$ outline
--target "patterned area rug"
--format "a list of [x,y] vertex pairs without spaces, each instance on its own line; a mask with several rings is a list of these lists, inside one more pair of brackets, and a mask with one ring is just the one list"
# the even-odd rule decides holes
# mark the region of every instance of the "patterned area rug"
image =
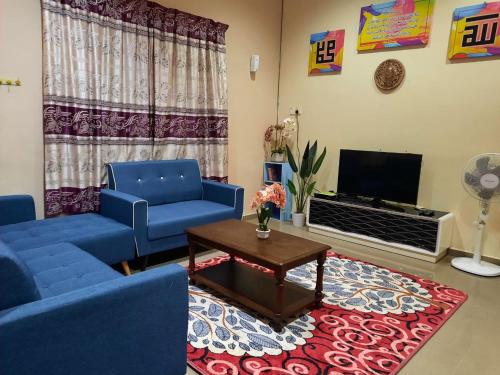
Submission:
[[[190,304],[188,336],[188,364],[200,374],[291,374],[326,374],[333,375],[396,374],[468,298],[464,292],[415,276],[394,271],[329,252],[325,267],[323,307],[307,312],[290,320],[287,326],[279,334],[272,330],[267,319],[209,290],[190,286]],[[288,272],[287,279],[314,290],[316,276],[316,263],[312,262]],[[229,257],[219,257],[197,265],[202,268],[227,261]],[[238,259],[251,267],[257,267],[265,272],[269,271]]]

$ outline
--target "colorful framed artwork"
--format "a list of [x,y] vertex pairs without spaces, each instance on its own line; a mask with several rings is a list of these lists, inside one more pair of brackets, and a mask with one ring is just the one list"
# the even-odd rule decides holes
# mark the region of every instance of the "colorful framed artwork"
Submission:
[[434,0],[396,0],[390,2],[366,6],[361,9],[360,22],[358,37],[358,51],[365,51],[389,48],[410,46],[427,45],[430,37],[430,29],[434,5]]
[[449,59],[457,59],[486,57],[500,55],[500,2],[494,2],[490,3],[484,3],[472,6],[457,8],[454,13],[450,39],[448,55]]
[[341,71],[342,67],[344,47],[345,30],[339,30],[335,31],[329,31],[320,33],[312,34],[310,40],[309,69],[309,75],[316,75],[332,73]]

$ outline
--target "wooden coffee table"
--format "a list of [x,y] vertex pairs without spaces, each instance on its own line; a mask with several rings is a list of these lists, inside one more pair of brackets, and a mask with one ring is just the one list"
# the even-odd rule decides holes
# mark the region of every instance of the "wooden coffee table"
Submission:
[[[268,240],[261,240],[256,237],[256,225],[236,220],[228,220],[188,229],[187,233],[189,244],[189,277],[192,284],[200,283],[271,319],[275,330],[280,331],[286,319],[309,307],[320,306],[323,295],[323,266],[330,246],[273,230]],[[314,291],[285,280],[287,271],[317,259],[317,274],[316,287]],[[198,246],[218,249],[231,255],[229,261],[195,271],[195,254]],[[273,274],[267,273],[234,260],[236,256],[247,261],[271,270]]]

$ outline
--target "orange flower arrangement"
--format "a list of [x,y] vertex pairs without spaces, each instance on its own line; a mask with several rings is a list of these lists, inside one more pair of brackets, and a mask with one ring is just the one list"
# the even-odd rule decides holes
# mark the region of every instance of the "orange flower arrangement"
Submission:
[[265,187],[263,190],[256,192],[252,201],[251,206],[252,209],[256,210],[259,224],[259,230],[263,231],[267,231],[268,229],[267,225],[271,217],[272,212],[271,208],[265,206],[268,203],[272,203],[277,207],[281,209],[285,208],[286,204],[286,194],[285,190],[281,184],[275,183]]

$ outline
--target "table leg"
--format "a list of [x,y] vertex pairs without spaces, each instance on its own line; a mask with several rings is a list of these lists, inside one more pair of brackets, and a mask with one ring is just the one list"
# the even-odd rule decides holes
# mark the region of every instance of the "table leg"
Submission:
[[315,292],[316,308],[322,307],[321,306],[321,302],[324,296],[323,291],[324,266],[324,264],[326,260],[326,251],[324,251],[318,256],[317,263],[317,273],[316,288]]
[[275,271],[276,287],[277,285],[276,294],[276,304],[277,308],[275,312],[275,318],[272,324],[272,328],[277,332],[280,332],[282,328],[282,324],[280,323],[282,320],[283,303],[284,293],[284,281],[286,273],[281,270]]
[[189,272],[188,270],[189,277],[189,281],[191,285],[195,285],[195,281],[194,281],[193,277],[195,273],[195,262],[196,244],[190,240],[189,241]]
[[281,332],[283,328],[283,324],[276,320],[272,320],[270,323],[271,328],[277,333],[279,333]]

